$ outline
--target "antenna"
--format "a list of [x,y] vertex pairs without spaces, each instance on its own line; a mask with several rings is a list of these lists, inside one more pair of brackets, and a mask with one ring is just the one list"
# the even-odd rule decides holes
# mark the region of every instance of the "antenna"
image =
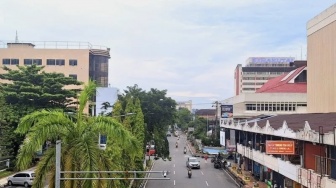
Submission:
[[15,44],[16,43],[20,42],[19,41],[18,38],[18,34],[16,30]]

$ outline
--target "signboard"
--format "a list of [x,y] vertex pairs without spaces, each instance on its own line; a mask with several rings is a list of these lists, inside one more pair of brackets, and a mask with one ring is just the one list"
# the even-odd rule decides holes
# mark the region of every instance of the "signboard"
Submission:
[[266,154],[272,154],[287,155],[291,155],[295,154],[295,145],[294,141],[275,141],[267,140],[266,143]]
[[225,130],[222,126],[220,129],[220,144],[221,146],[225,146]]
[[221,105],[221,118],[232,118],[233,116],[233,105]]
[[253,64],[264,63],[287,63],[294,62],[295,58],[291,57],[252,57],[249,59],[249,63]]

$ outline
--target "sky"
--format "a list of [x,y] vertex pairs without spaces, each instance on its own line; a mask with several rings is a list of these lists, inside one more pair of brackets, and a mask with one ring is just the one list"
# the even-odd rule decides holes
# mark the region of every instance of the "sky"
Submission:
[[211,108],[214,101],[227,99],[234,95],[234,70],[237,64],[245,64],[247,57],[293,57],[298,60],[306,58],[306,25],[308,21],[335,3],[333,0],[301,0],[295,1],[289,0],[153,0],[42,0],[0,0],[0,41],[14,40],[16,30],[20,41],[76,41],[89,42],[94,45],[101,45],[110,48],[111,57],[109,61],[109,83],[111,87],[116,87],[123,91],[129,86],[136,85],[146,91],[155,88],[161,90],[167,90],[167,96],[177,101],[185,101],[192,100],[194,109]]

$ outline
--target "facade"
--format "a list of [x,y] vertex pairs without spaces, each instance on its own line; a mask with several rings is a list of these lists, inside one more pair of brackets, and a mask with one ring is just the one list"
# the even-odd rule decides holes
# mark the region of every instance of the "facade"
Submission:
[[308,111],[313,113],[316,112],[336,112],[336,81],[335,76],[336,66],[335,62],[336,56],[336,8],[336,3],[334,5],[324,11],[312,19],[307,23],[307,50],[308,70],[309,68],[308,77]]
[[185,108],[189,110],[191,113],[192,111],[192,100],[188,100],[190,101],[181,101],[177,102],[176,108],[177,110],[181,108]]
[[294,58],[290,57],[251,57],[247,59],[245,68],[242,64],[238,64],[235,70],[234,75],[234,87],[235,95],[239,95],[245,93],[254,93],[265,84],[268,80],[276,77],[285,73],[287,73],[295,69]]
[[258,180],[264,182],[268,182],[289,188],[299,188],[304,187],[313,188],[317,187],[322,188],[329,188],[336,187],[336,170],[332,170],[336,168],[336,129],[334,125],[336,124],[335,113],[326,113],[322,114],[314,113],[303,114],[270,116],[259,117],[258,119],[254,119],[236,122],[230,121],[222,118],[220,122],[222,139],[226,140],[226,143],[234,144],[236,148],[235,164],[246,171],[251,171],[253,176]]
[[[7,43],[1,43],[0,54],[1,65],[6,66],[12,69],[16,69],[16,65],[24,66],[24,65],[28,66],[34,64],[45,66],[44,71],[62,73],[65,75],[86,83],[91,79],[97,82],[98,86],[103,87],[108,87],[108,61],[110,57],[109,50],[108,48],[99,47],[99,49],[94,49],[92,45],[88,43],[61,43],[53,42],[53,45],[47,42],[37,43],[13,43],[9,42]],[[0,70],[0,74],[5,72],[1,69]]]
[[237,96],[232,97],[221,102],[221,104],[233,104],[233,118],[236,120],[251,118],[263,114],[274,115],[281,114],[307,113],[307,66],[303,66],[290,71],[290,72],[269,80],[260,88],[254,93],[243,93]]
[[[101,87],[108,87],[108,62],[110,58],[109,48],[99,47],[96,50],[90,43],[56,42],[4,42],[0,42],[0,60],[1,66],[6,66],[15,70],[17,65],[24,66],[28,66],[34,64],[45,66],[44,71],[47,72],[53,72],[62,73],[65,75],[73,78],[87,84],[90,79],[95,81]],[[5,73],[4,69],[0,69],[0,74]]]

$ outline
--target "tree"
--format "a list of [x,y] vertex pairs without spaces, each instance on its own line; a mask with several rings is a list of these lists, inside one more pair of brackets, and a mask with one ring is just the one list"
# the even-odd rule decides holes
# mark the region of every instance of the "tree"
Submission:
[[176,122],[182,130],[186,130],[188,127],[188,123],[192,121],[192,115],[190,111],[188,109],[184,108],[180,108],[178,111],[177,109]]
[[4,98],[2,94],[0,94],[0,161],[2,157],[3,158],[6,158],[12,156],[14,151],[13,150],[13,144],[15,140],[16,139],[14,134],[10,134],[14,131],[14,129],[11,125],[15,119],[15,115],[12,108],[8,105],[6,103]]
[[64,74],[58,73],[47,73],[43,71],[43,66],[32,65],[30,66],[17,66],[19,70],[13,70],[7,67],[2,68],[8,73],[0,74],[0,79],[9,81],[6,83],[2,83],[0,86],[6,101],[8,104],[29,107],[33,106],[34,109],[57,108],[64,109],[75,102],[72,100],[77,97],[78,89],[66,89],[63,87],[70,85],[81,85],[81,82],[77,81],[70,77],[65,77]]
[[[122,145],[132,160],[139,150],[136,138],[119,123],[114,118],[103,116],[94,117],[86,116],[83,111],[88,101],[95,93],[96,85],[91,81],[84,88],[79,97],[79,108],[75,115],[67,113],[62,110],[44,110],[36,111],[22,118],[15,133],[26,135],[24,142],[21,146],[17,160],[17,167],[20,171],[29,167],[35,152],[39,148],[41,144],[49,140],[53,141],[62,140],[61,165],[62,171],[108,171],[120,169],[120,161],[111,157],[108,152],[99,149],[97,139],[99,133],[107,135],[107,138],[114,138],[107,140],[108,151],[113,152],[111,147]],[[40,188],[44,186],[43,181],[48,174],[49,187],[55,187],[55,147],[50,147],[38,164],[34,181],[34,187]],[[61,182],[61,187],[69,188],[76,187],[119,187],[120,181],[96,180],[70,180]],[[101,173],[90,173],[86,174],[64,174],[64,177],[77,177],[84,178],[111,177],[113,174]],[[115,149],[120,151],[120,147]]]
[[166,135],[167,129],[168,131],[168,126],[173,124],[175,120],[176,104],[175,100],[171,99],[170,97],[166,97],[167,90],[160,90],[152,88],[151,90],[147,92],[138,87],[138,85],[134,85],[133,87],[127,87],[128,90],[124,90],[124,94],[118,96],[119,99],[125,107],[127,98],[131,96],[135,99],[138,98],[140,101],[141,107],[144,117],[144,121],[147,125],[145,129],[145,142],[152,140],[154,135],[154,139],[158,154],[165,157],[169,155],[169,147],[166,141],[162,143],[162,140],[167,140]]

